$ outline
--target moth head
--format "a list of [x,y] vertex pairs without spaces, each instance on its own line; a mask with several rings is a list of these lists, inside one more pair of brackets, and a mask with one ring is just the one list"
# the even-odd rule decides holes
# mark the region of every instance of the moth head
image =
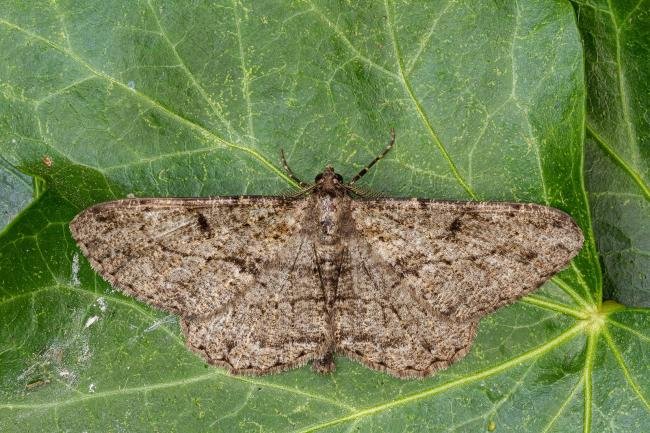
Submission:
[[321,192],[332,196],[343,195],[347,192],[341,175],[335,172],[332,166],[326,166],[323,172],[319,174],[315,178],[316,189]]

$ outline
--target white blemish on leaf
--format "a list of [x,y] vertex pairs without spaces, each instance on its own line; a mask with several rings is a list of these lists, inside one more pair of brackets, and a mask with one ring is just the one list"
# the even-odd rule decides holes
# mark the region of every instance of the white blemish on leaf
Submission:
[[58,375],[67,383],[69,384],[74,383],[77,379],[78,375],[76,373],[69,370],[65,368],[60,368],[58,371]]
[[75,383],[78,377],[78,373],[70,366],[65,365],[65,353],[71,350],[71,342],[62,343],[56,340],[42,352],[36,355],[33,359],[34,362],[17,377],[18,381],[25,382],[26,387],[34,387],[34,383],[48,384],[53,377],[59,377],[61,381],[69,385]]
[[82,345],[81,352],[77,359],[79,363],[85,363],[89,360],[92,355],[90,348],[89,342],[85,339],[82,343]]
[[35,370],[38,366],[39,365],[38,363],[34,363],[22,371],[21,373],[17,378],[18,381],[22,381],[29,377]]
[[101,312],[105,312],[107,309],[107,303],[104,297],[99,297],[98,299],[97,297],[96,303],[97,305],[101,311]]
[[92,316],[87,320],[85,324],[85,328],[87,328],[91,326],[93,324],[99,320],[99,316]]
[[80,285],[79,274],[80,265],[79,264],[79,255],[80,254],[76,253],[73,255],[71,269],[71,280],[70,282],[72,286],[78,286]]
[[168,315],[156,321],[150,326],[143,331],[146,333],[153,331],[164,324],[169,323],[175,323],[176,321],[176,316],[172,315]]
[[135,90],[135,81],[131,80],[129,81],[128,81],[127,85],[131,90]]
[[90,393],[94,393],[95,391],[95,385],[96,384],[93,383],[89,384],[88,391]]

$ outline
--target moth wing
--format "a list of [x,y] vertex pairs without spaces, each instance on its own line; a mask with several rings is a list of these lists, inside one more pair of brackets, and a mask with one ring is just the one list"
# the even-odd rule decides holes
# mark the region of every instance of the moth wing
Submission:
[[445,202],[414,199],[408,200],[353,200],[351,211],[359,237],[368,243],[373,252],[399,276],[401,289],[412,292],[435,311],[455,320],[471,320],[476,319],[533,291],[561,269],[579,252],[583,242],[582,231],[568,215],[556,209],[532,204],[461,202]]
[[266,264],[253,285],[227,305],[209,317],[184,318],[183,325],[188,345],[211,363],[225,367],[233,374],[265,374],[299,366],[314,358],[320,357],[328,350],[331,332],[322,289],[314,253],[314,246],[308,232],[290,238],[286,243],[284,250]]
[[186,317],[209,314],[223,308],[251,286],[268,263],[284,249],[289,241],[301,232],[306,203],[302,201],[287,201],[270,197],[241,197],[237,198],[156,199],[127,199],[99,204],[80,213],[70,224],[72,235],[95,270],[115,287],[128,294],[157,307]]
[[424,377],[448,365],[467,354],[475,335],[477,320],[459,321],[439,313],[413,291],[402,285],[400,275],[392,271],[364,240],[353,237],[347,242],[338,288],[337,299],[334,309],[335,338],[338,352],[354,359],[371,368],[387,372],[398,377]]

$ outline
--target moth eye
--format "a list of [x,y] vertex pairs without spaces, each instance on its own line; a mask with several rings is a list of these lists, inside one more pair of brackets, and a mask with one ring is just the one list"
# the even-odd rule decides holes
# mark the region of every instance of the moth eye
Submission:
[[320,181],[323,175],[321,174],[323,173],[319,174],[315,177],[315,182],[316,182]]
[[343,179],[341,175],[337,174],[335,174],[335,178],[340,182],[342,183],[343,181]]

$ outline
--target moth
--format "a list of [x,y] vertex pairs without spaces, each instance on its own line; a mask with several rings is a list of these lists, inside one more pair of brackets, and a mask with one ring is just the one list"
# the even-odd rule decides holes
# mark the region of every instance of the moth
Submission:
[[329,165],[309,184],[296,178],[281,155],[286,172],[302,189],[292,196],[255,196],[192,198],[133,198],[102,203],[84,210],[69,224],[73,236],[94,269],[117,289],[157,308],[179,315],[188,346],[211,364],[227,368],[233,374],[266,374],[300,366],[311,360],[317,372],[333,372],[336,354],[347,356],[375,370],[385,371],[399,378],[424,377],[462,358],[471,347],[481,317],[530,293],[567,265],[582,247],[583,234],[573,220],[561,210],[535,204],[442,201],[413,198],[374,198],[355,183],[394,146],[394,132],[385,150],[348,182]]

